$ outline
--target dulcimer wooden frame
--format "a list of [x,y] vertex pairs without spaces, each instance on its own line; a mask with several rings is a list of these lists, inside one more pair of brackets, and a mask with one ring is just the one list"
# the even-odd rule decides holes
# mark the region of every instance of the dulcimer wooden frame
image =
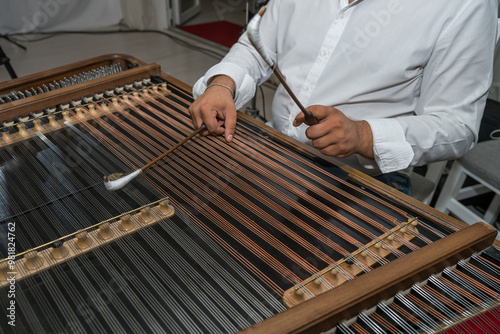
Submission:
[[[238,111],[238,121],[258,127],[273,139],[306,156],[324,159],[344,170],[350,179],[424,218],[448,229],[458,231],[451,235],[359,277],[338,287],[246,329],[243,333],[316,333],[330,329],[340,321],[356,315],[360,311],[374,306],[383,299],[388,298],[435,273],[493,244],[500,247],[495,238],[497,231],[491,226],[481,223],[469,226],[422,203],[332,158],[322,156],[313,148],[297,141]],[[192,95],[192,87],[162,72],[158,64],[147,64],[129,55],[106,55],[16,79],[0,84],[0,93],[20,90],[90,70],[95,67],[109,65],[119,62],[124,67],[133,67],[128,70],[101,78],[0,105],[0,121],[10,121],[16,117],[26,117],[31,112],[37,113],[48,107],[52,108],[60,104],[97,93],[152,76],[159,76],[169,84],[188,94]]]

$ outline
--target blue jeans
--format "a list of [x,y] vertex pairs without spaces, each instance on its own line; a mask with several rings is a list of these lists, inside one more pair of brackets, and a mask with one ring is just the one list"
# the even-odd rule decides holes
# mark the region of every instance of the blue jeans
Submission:
[[373,177],[376,179],[402,192],[408,195],[411,195],[411,181],[409,176],[403,173],[397,172],[391,172],[389,173],[383,174]]

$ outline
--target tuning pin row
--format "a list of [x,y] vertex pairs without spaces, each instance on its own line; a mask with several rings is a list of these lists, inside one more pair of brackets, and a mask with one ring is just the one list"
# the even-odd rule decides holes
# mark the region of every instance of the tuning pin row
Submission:
[[35,250],[31,250],[25,253],[23,258],[14,262],[13,267],[6,261],[0,263],[0,288],[9,284],[9,278],[14,271],[16,280],[35,274],[40,271],[50,268],[62,262],[110,242],[115,239],[123,236],[152,224],[162,217],[170,217],[174,215],[174,209],[168,199],[164,199],[155,206],[146,206],[132,213],[125,214],[118,220],[112,223],[108,221],[102,222],[97,229],[90,231],[86,230],[82,230],[75,233],[74,239],[64,241],[60,240],[54,241],[50,248],[39,251]]
[[34,96],[58,89],[68,87],[77,84],[96,79],[124,71],[120,63],[109,65],[110,66],[102,66],[98,68],[75,75],[69,78],[64,77],[63,79],[53,80],[52,82],[43,84],[37,88],[32,87],[23,91],[13,91],[4,96],[0,97],[0,104],[7,103],[33,96]]

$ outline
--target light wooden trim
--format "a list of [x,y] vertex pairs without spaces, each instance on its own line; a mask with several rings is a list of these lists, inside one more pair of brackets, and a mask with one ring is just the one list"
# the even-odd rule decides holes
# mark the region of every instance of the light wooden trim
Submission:
[[392,297],[399,292],[410,288],[413,284],[423,281],[433,274],[440,272],[451,265],[491,245],[496,235],[496,229],[484,223],[478,223],[466,228],[374,270],[325,293],[254,325],[241,332],[243,334],[319,333],[335,327],[339,321],[350,319],[363,310],[372,308],[379,302]]
[[131,56],[123,54],[108,54],[77,62],[52,69],[36,73],[0,83],[0,95],[8,94],[12,91],[23,91],[28,90],[32,87],[36,87],[56,81],[62,80],[65,77],[69,78],[71,76],[86,72],[101,66],[107,66],[120,63],[124,68],[147,65],[143,61]]
[[113,89],[118,86],[129,84],[142,79],[160,75],[161,72],[159,64],[150,64],[135,68],[122,72],[79,84],[62,88],[42,94],[0,105],[0,121],[10,121],[16,117],[26,117],[31,112],[39,113],[45,108],[50,107],[54,107],[60,104],[66,104],[72,100],[78,100],[84,96],[90,97],[96,93],[102,93],[104,90]]

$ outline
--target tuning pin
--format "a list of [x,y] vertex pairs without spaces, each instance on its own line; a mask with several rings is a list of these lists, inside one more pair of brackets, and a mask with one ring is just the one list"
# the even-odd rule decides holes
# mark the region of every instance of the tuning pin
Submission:
[[85,117],[84,116],[83,112],[82,112],[81,108],[76,108],[75,110],[74,108],[76,115],[76,117],[81,118]]
[[17,126],[18,130],[18,134],[24,137],[27,137],[28,135],[27,130],[26,132],[26,128],[24,124],[18,124]]
[[4,131],[0,132],[2,141],[7,142],[9,142],[13,139],[11,139],[9,131],[7,130],[8,131]]
[[135,228],[134,227],[131,221],[131,217],[128,213],[120,218],[119,229],[125,232],[126,232]]
[[43,130],[43,126],[41,124],[41,119],[34,119],[33,121],[35,130],[39,132],[42,132]]
[[174,209],[169,200],[167,198],[159,203],[159,211],[163,214],[169,217],[171,217],[174,213]]
[[69,115],[68,111],[63,111],[62,114],[64,122],[68,122],[71,123],[70,115]]
[[351,266],[354,265],[355,262],[354,261],[352,257],[350,255],[349,257],[345,257],[345,263]]
[[80,231],[80,232],[76,234],[76,245],[80,250],[84,250],[90,247],[93,243],[93,242],[89,236],[87,231]]
[[84,97],[81,98],[81,104],[84,105],[88,104],[88,103],[92,102],[92,98],[88,98],[84,96]]
[[62,259],[68,256],[69,255],[69,251],[65,245],[62,241],[59,240],[54,242],[51,249],[50,248],[50,253],[53,259],[58,260]]
[[[88,109],[90,114],[92,115],[96,115],[97,113],[96,108],[95,110],[95,105],[93,104],[91,104],[87,106]],[[107,106],[103,106],[103,109],[107,110],[108,109]]]
[[59,125],[56,121],[54,117],[54,115],[50,115],[47,117],[49,121],[49,125],[55,128],[56,127],[60,126]]
[[0,97],[0,104],[2,104],[6,103],[5,100]]
[[9,261],[3,261],[5,262],[0,262],[0,282],[6,282],[8,279],[10,275],[6,274],[9,272],[15,272],[15,261],[14,264],[9,266]]
[[38,255],[38,251],[30,251],[24,255],[24,266],[29,270],[34,270],[38,269],[43,265],[44,261],[42,257]]
[[146,207],[142,209],[139,215],[143,221],[143,222],[148,223],[149,223],[155,220],[154,219],[151,214],[151,209],[150,207]]
[[30,118],[31,116],[31,119],[36,119],[42,117],[44,114],[44,112],[34,113],[36,112],[30,112],[29,115]]
[[97,234],[100,239],[105,240],[112,238],[112,231],[110,228],[110,224],[107,222],[100,225],[98,230],[98,234]]
[[14,117],[13,119],[15,124],[16,123],[23,123],[28,121],[29,120],[29,116],[25,117]]

